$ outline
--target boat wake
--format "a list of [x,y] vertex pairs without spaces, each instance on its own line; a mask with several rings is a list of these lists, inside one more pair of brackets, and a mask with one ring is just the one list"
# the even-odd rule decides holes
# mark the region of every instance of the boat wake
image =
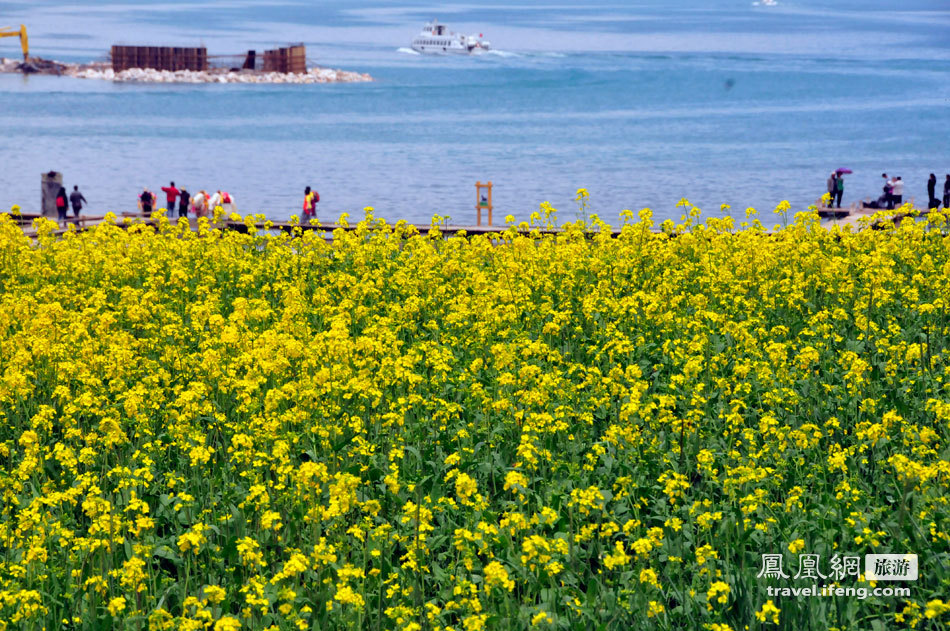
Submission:
[[[511,58],[520,58],[525,56],[521,54],[507,51],[491,49],[489,50],[477,49],[466,55],[472,57],[488,58],[490,57],[506,59]],[[396,49],[397,53],[416,56],[423,56],[444,57],[449,55],[442,53],[425,54],[407,47],[400,47]],[[560,55],[551,55],[554,56],[562,56]]]
[[477,51],[475,54],[483,56],[494,56],[504,58],[512,58],[521,57],[521,55],[517,53],[507,51],[491,49],[492,50],[487,50]]

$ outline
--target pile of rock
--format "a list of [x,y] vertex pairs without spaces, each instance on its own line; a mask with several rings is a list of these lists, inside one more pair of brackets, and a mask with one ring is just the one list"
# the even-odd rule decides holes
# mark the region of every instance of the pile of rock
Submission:
[[279,73],[270,72],[216,70],[204,71],[165,71],[135,68],[116,73],[111,69],[90,69],[67,73],[78,78],[110,80],[120,82],[177,83],[288,83],[301,84],[343,82],[357,82],[372,81],[372,77],[367,74],[338,70],[319,68],[310,69],[306,74]]

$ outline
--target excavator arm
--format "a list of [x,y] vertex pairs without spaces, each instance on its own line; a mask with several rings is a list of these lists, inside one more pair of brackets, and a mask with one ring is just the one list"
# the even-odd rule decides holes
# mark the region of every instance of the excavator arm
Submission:
[[5,37],[12,37],[19,36],[24,57],[24,61],[28,61],[29,58],[28,53],[28,39],[26,27],[21,24],[19,30],[14,30],[9,27],[0,27],[0,38]]

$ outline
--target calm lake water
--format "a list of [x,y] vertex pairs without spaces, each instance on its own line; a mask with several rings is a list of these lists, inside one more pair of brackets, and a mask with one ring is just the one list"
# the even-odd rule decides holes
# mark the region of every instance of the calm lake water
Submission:
[[[950,172],[950,7],[945,1],[861,2],[781,1],[771,8],[743,1],[595,2],[577,7],[521,0],[490,8],[459,2],[331,2],[216,0],[193,2],[164,0],[157,2],[4,2],[4,23],[28,25],[33,55],[62,60],[105,60],[110,44],[207,45],[211,54],[228,54],[304,41],[312,63],[372,74],[374,83],[323,85],[135,85],[53,77],[0,75],[0,209],[18,203],[27,211],[38,208],[40,173],[53,169],[64,172],[67,187],[78,184],[90,202],[89,212],[132,210],[142,185],[155,189],[173,180],[190,188],[230,190],[242,211],[284,218],[299,210],[304,185],[318,188],[322,220],[348,211],[357,218],[368,204],[390,220],[428,221],[433,214],[451,215],[453,223],[474,223],[475,181],[493,180],[496,216],[525,217],[549,200],[566,220],[576,216],[575,190],[588,188],[593,209],[610,222],[623,209],[652,208],[657,219],[680,217],[675,203],[684,196],[714,215],[725,202],[736,214],[753,205],[766,215],[784,198],[803,210],[823,192],[829,171],[848,166],[844,202],[879,195],[881,171],[903,175],[906,197],[926,198],[926,176]],[[491,54],[460,58],[419,56],[406,49],[423,24],[434,17],[463,33],[483,33],[497,49]],[[17,41],[0,39],[0,56],[17,56]]]

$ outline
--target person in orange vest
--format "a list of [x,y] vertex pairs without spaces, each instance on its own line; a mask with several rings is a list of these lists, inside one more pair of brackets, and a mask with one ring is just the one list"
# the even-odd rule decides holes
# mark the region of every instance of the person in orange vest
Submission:
[[192,210],[197,217],[207,216],[208,198],[207,191],[201,190],[196,195],[191,198]]

